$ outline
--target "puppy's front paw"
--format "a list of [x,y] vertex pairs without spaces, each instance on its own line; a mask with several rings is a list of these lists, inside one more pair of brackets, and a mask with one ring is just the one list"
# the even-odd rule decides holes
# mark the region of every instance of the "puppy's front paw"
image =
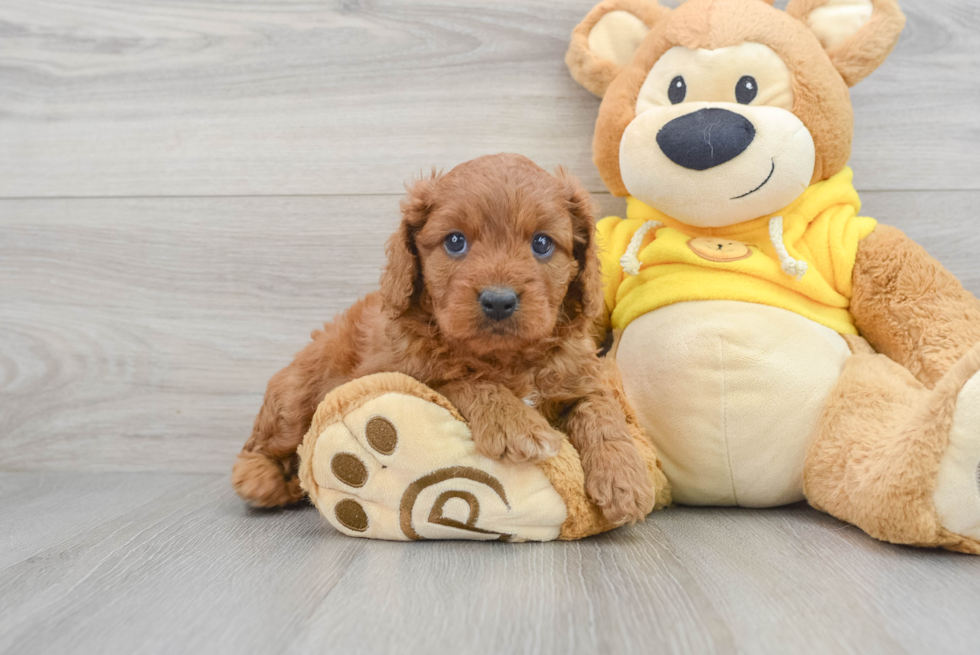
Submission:
[[473,431],[473,436],[478,452],[486,457],[516,463],[541,461],[557,455],[561,447],[564,436],[546,424],[526,423],[486,425]]
[[599,507],[607,520],[616,525],[641,521],[653,510],[655,497],[653,486],[645,464],[632,441],[605,442],[591,453],[585,462],[586,491]]

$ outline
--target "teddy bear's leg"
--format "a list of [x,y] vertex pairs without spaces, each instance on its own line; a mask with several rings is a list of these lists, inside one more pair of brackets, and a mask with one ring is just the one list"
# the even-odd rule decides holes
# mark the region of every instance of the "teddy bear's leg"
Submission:
[[911,371],[925,385],[932,389],[954,365],[980,341],[980,301],[963,287],[959,281],[921,247],[895,228],[879,225],[874,232],[861,242],[854,267],[851,312],[861,333],[874,348]]
[[859,351],[848,361],[812,439],[805,462],[805,494],[811,505],[857,526],[878,539],[902,544],[941,547],[980,555],[980,373],[980,346],[975,347],[965,355],[930,389],[905,368],[884,355]]
[[[458,539],[532,541],[579,538],[614,528],[603,519],[600,509],[585,496],[584,476],[578,455],[566,439],[557,456],[539,464],[511,464],[489,459],[477,453],[466,423],[447,400],[424,385],[402,374],[386,373],[361,378],[331,391],[319,406],[300,450],[299,477],[311,500],[334,527],[347,535],[391,540]],[[652,451],[642,451],[650,460],[651,480],[662,475]]]

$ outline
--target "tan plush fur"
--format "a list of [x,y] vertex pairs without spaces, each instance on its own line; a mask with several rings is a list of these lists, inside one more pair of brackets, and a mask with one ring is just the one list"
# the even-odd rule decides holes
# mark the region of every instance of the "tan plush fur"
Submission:
[[610,12],[624,10],[639,18],[650,28],[670,11],[649,0],[605,0],[593,8],[581,23],[573,31],[569,48],[566,54],[566,63],[573,77],[577,82],[597,96],[602,97],[610,84],[621,71],[622,67],[610,61],[602,59],[590,51],[588,43],[589,34],[601,18]]
[[[980,368],[980,302],[924,250],[895,229],[880,226],[859,246],[852,281],[851,312],[862,337],[845,337],[854,355],[848,361],[811,442],[805,466],[805,494],[813,505],[858,526],[875,537],[894,542],[980,553],[980,543],[944,530],[934,503],[938,472],[948,448],[951,425],[961,389]],[[791,0],[785,12],[752,0],[688,0],[672,11],[661,11],[630,62],[606,87],[593,141],[594,160],[609,189],[616,195],[628,195],[620,173],[620,141],[634,117],[638,93],[650,70],[673,47],[710,50],[752,42],[768,46],[785,62],[792,76],[793,111],[813,137],[816,154],[812,183],[827,179],[842,170],[851,154],[853,118],[848,89],[880,66],[896,45],[906,21],[895,0],[871,0],[873,12],[867,22],[834,21],[833,12],[813,13],[831,0]],[[586,57],[580,53],[567,62],[581,74]],[[607,0],[593,11],[611,11],[615,0]],[[828,51],[810,26],[820,24]],[[587,43],[577,31],[577,48]],[[585,68],[601,69],[594,61]]]
[[884,355],[860,353],[850,358],[824,413],[824,417],[812,440],[805,464],[805,494],[813,506],[858,526],[872,536],[889,542],[921,546],[937,546],[980,555],[980,542],[948,532],[939,524],[932,499],[939,462],[945,450],[958,392],[980,368],[980,345],[976,345],[930,390],[906,369]]
[[[828,51],[828,56],[836,69],[848,86],[853,87],[879,67],[892,52],[904,27],[906,20],[898,5],[892,0],[872,0],[873,12],[871,19],[859,32],[839,45]],[[787,5],[786,13],[803,21],[814,10],[827,4],[830,0],[793,0]]]
[[904,17],[894,0],[876,0],[874,17],[855,36],[828,53],[811,30],[802,21],[807,14],[827,0],[796,1],[793,13],[776,10],[767,3],[742,0],[689,0],[673,11],[661,7],[655,12],[646,6],[644,16],[652,16],[655,22],[629,65],[609,84],[605,80],[614,68],[589,59],[585,47],[588,31],[598,18],[594,12],[628,8],[633,4],[608,0],[595,8],[576,30],[567,61],[574,78],[600,81],[594,85],[605,89],[593,141],[594,161],[606,185],[615,196],[628,196],[619,168],[620,143],[625,129],[635,117],[635,105],[640,88],[654,64],[672,47],[681,46],[693,49],[716,49],[751,41],[767,45],[780,55],[792,73],[795,102],[792,112],[809,128],[817,148],[813,182],[827,179],[842,170],[850,156],[853,133],[853,115],[848,89],[881,64],[895,46],[904,25]]
[[[319,401],[331,390],[354,379],[379,372],[402,372],[443,394],[469,423],[479,453],[508,461],[539,461],[557,453],[566,435],[579,453],[585,472],[585,490],[612,524],[641,520],[654,506],[654,491],[619,402],[603,381],[590,329],[603,310],[591,199],[575,180],[561,172],[556,178],[516,154],[483,157],[414,184],[402,205],[403,223],[388,244],[388,265],[381,279],[381,292],[365,297],[323,330],[313,334],[313,341],[270,381],[263,405],[233,475],[236,491],[254,505],[273,506],[302,498],[295,481],[296,452]],[[508,318],[493,323],[485,315],[478,300],[482,289],[507,286],[519,295],[519,308]],[[451,256],[443,245],[447,235],[461,231],[471,245],[464,256]],[[535,234],[547,234],[554,242],[554,253],[544,260],[534,256],[530,245]],[[534,409],[524,402],[534,397]]]
[[921,247],[895,228],[881,226],[860,244],[854,271],[851,312],[861,333],[875,349],[908,369],[927,387],[932,388],[975,344],[980,343],[980,301],[962,287],[961,283]]

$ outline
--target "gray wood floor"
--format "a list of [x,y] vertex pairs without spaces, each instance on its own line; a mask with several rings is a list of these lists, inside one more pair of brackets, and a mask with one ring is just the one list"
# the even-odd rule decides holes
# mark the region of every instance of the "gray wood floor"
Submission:
[[[430,166],[447,167],[484,153],[516,150],[549,167],[564,163],[588,185],[608,213],[623,205],[606,194],[590,161],[591,130],[599,102],[572,82],[561,63],[569,32],[593,0],[504,0],[481,7],[465,0],[309,1],[252,0],[0,0],[0,653],[277,652],[585,653],[662,652],[980,653],[980,558],[888,546],[802,505],[766,511],[673,508],[634,528],[573,544],[513,545],[452,543],[392,544],[351,540],[332,531],[312,509],[261,513],[243,508],[227,487],[229,466],[247,434],[267,380],[303,343],[311,329],[374,287],[404,180]],[[980,77],[980,6],[973,0],[903,0],[910,23],[892,59],[852,93],[858,118],[853,164],[867,214],[904,229],[980,294]]]
[[670,509],[642,525],[576,543],[506,545],[468,542],[406,544],[349,539],[324,526],[313,508],[278,512],[249,511],[236,500],[222,475],[166,473],[0,473],[0,644],[10,653],[84,652],[357,653],[408,652],[431,653],[820,652],[825,653],[977,653],[980,561],[951,553],[908,550],[872,541],[857,530],[800,506],[772,510]]

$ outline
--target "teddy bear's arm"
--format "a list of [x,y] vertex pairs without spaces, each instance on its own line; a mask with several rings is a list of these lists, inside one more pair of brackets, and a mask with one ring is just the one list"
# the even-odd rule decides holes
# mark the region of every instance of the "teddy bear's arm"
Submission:
[[860,243],[854,268],[851,312],[862,335],[874,348],[910,370],[922,382],[930,388],[974,345],[980,342],[980,301],[963,287],[957,279],[921,247],[896,228],[879,225],[875,231]]

